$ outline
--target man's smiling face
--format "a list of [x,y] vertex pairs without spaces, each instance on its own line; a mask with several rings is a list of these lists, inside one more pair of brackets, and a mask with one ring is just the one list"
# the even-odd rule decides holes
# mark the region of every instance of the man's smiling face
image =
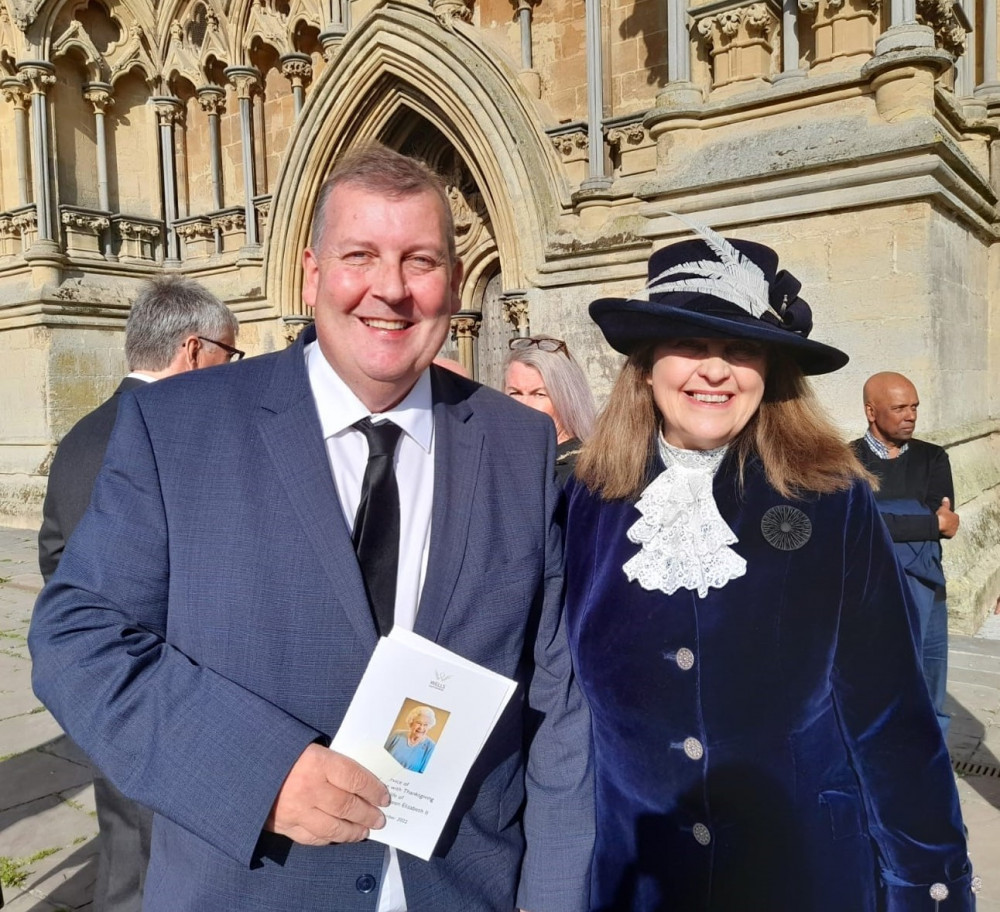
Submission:
[[450,318],[460,307],[458,292],[462,274],[461,262],[450,262],[441,200],[430,190],[391,198],[348,183],[336,188],[328,201],[321,249],[306,249],[303,258],[303,302],[314,310],[318,343],[328,362],[364,404],[374,412],[384,411],[403,399],[438,352],[449,331]]

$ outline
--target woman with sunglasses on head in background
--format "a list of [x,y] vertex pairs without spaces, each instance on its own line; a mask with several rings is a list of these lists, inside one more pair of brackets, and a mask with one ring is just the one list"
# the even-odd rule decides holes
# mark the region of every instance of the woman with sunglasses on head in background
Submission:
[[835,371],[849,360],[843,352],[809,338],[811,311],[771,248],[698,229],[703,239],[679,242],[652,254],[646,291],[634,298],[596,300],[589,310],[611,346],[628,357],[569,484],[565,547],[566,619],[575,670],[591,709],[596,788],[597,833],[591,883],[591,908],[608,912],[970,912],[976,903],[953,773],[914,647],[914,610],[862,467],[820,408],[804,376]]
[[556,475],[562,484],[571,475],[581,446],[591,435],[596,415],[596,405],[583,371],[570,354],[565,342],[549,336],[540,335],[533,337],[514,337],[509,342],[510,352],[504,362],[504,393],[526,405],[550,416],[555,424],[557,440]]

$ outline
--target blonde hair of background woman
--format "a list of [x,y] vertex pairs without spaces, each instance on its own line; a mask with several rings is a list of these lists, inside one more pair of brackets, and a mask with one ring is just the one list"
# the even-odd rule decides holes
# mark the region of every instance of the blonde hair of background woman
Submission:
[[[512,363],[519,362],[537,370],[545,387],[561,426],[569,436],[584,442],[590,438],[594,430],[597,411],[596,404],[583,370],[570,354],[567,347],[564,351],[549,352],[534,347],[509,351],[503,365],[505,382],[507,369]],[[551,339],[555,341],[561,341],[545,334],[531,337],[536,340]]]

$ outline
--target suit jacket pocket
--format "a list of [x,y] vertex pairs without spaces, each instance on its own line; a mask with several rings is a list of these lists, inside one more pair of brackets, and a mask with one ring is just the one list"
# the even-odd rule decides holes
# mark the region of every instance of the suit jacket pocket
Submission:
[[863,830],[862,807],[859,795],[852,791],[844,790],[827,790],[819,794],[819,801],[828,813],[833,839],[837,840],[847,838],[861,834]]

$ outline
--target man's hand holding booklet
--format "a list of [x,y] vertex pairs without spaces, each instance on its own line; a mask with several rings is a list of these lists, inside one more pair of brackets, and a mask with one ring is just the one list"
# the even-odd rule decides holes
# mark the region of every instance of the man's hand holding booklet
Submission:
[[517,686],[515,682],[465,659],[410,631],[397,627],[379,641],[331,748],[357,761],[386,783],[393,801],[385,810],[386,827],[371,831],[370,838],[428,861],[467,775]]

